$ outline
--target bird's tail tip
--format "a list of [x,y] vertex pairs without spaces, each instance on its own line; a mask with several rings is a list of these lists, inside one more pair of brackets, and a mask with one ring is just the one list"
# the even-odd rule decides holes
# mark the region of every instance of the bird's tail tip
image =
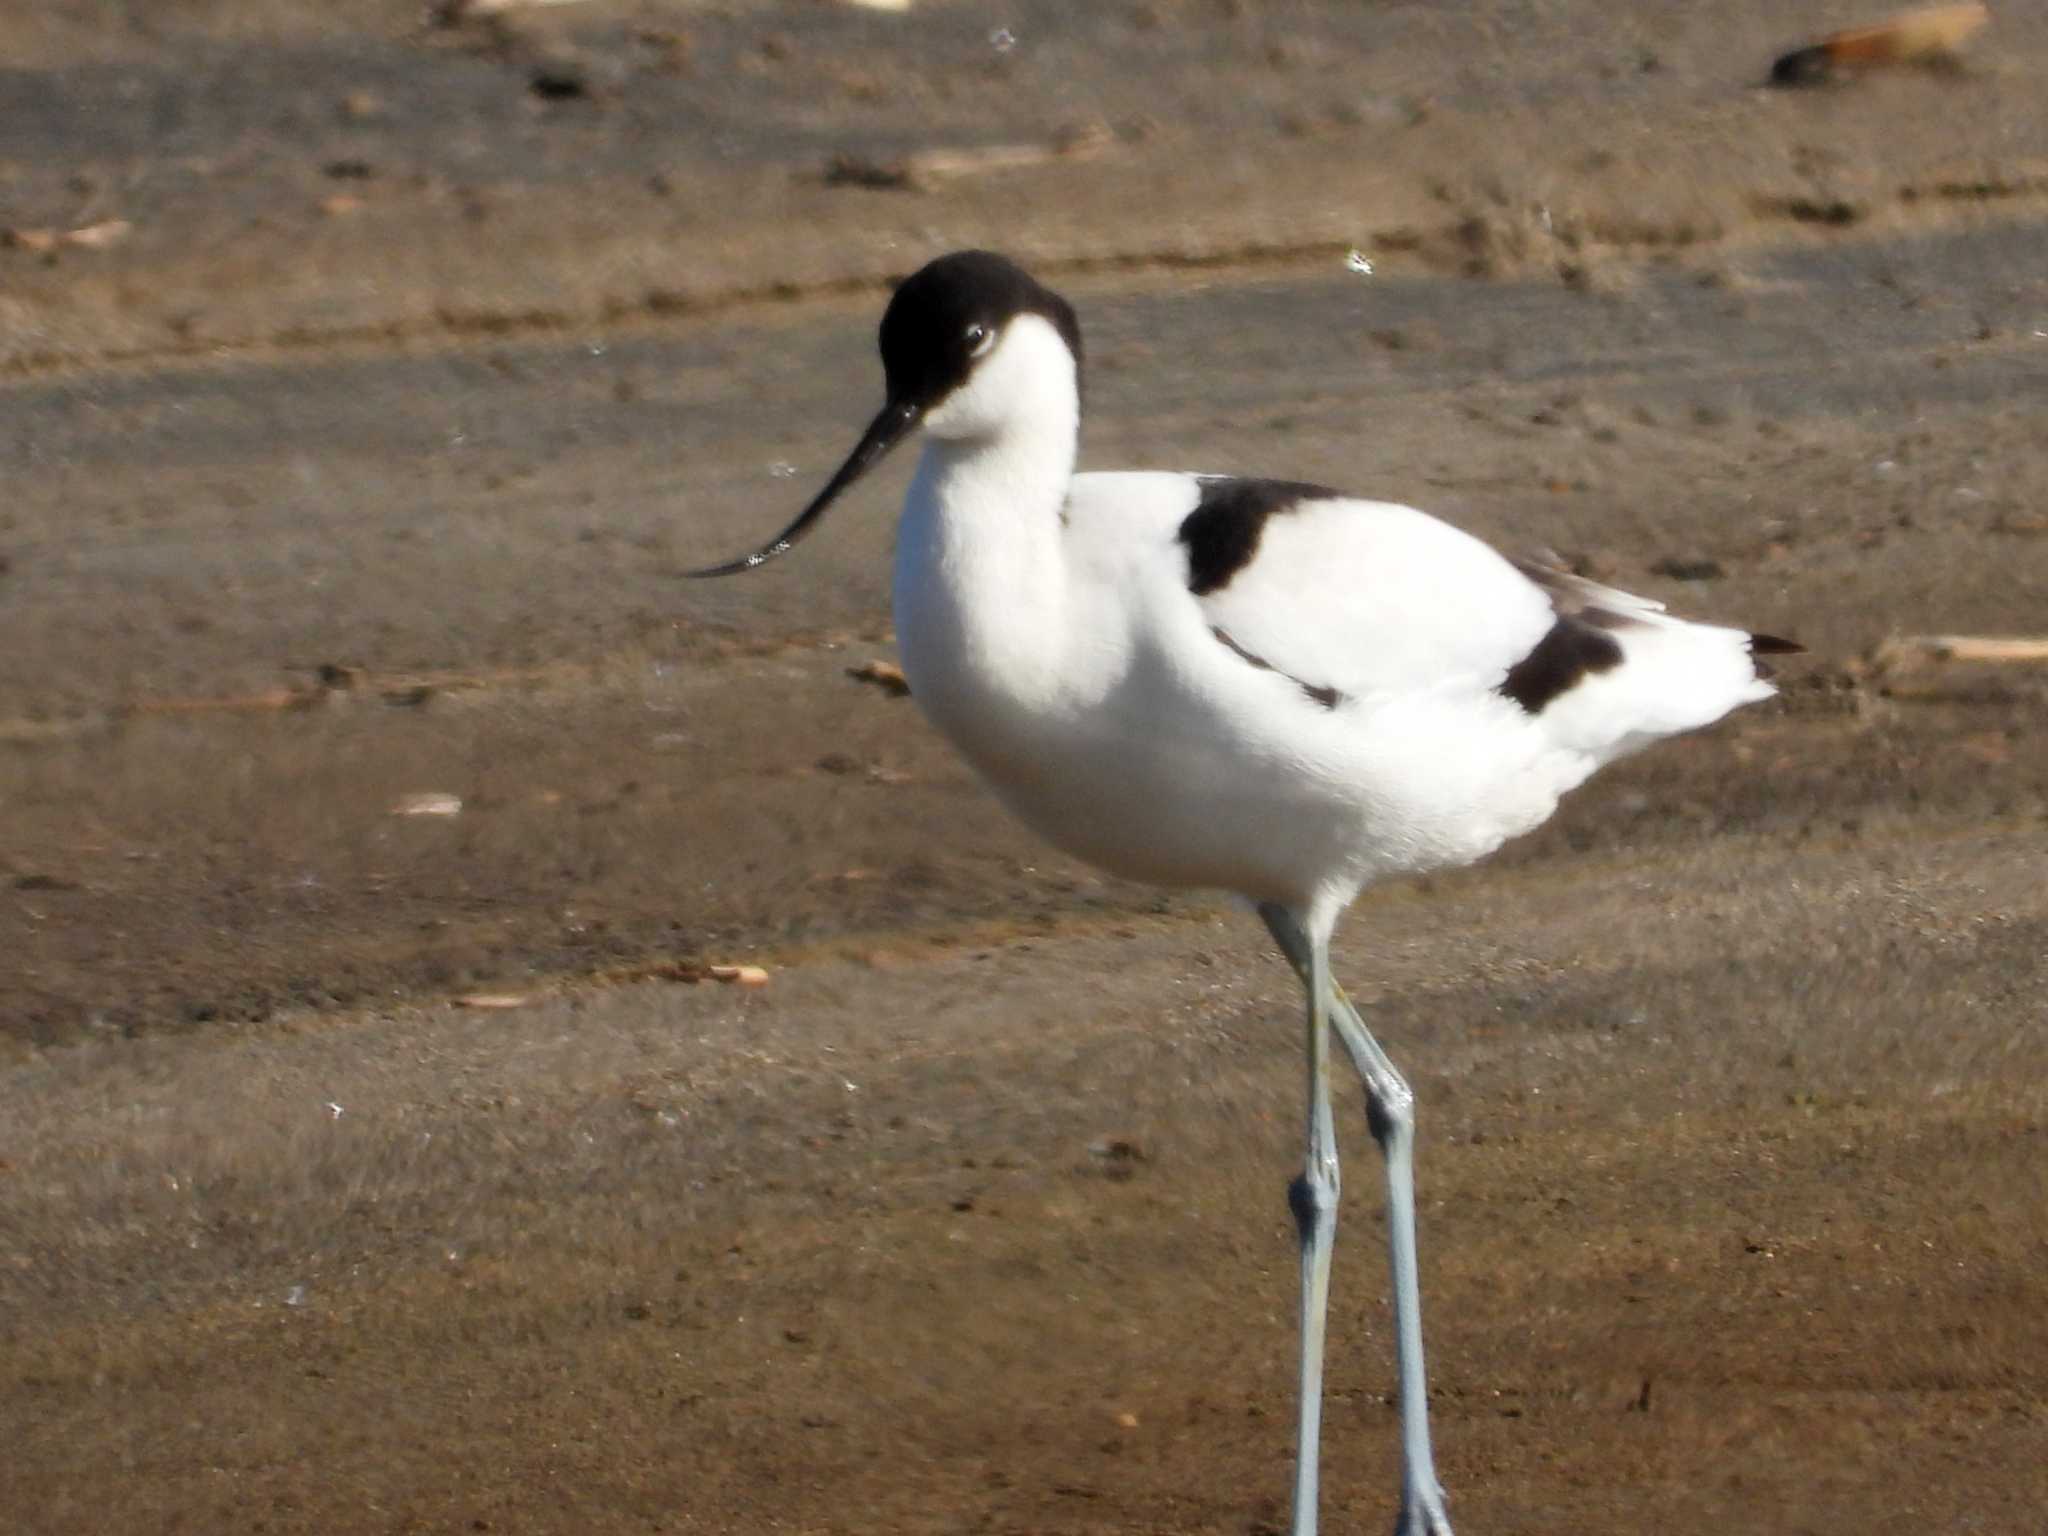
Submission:
[[1752,655],[1803,654],[1808,649],[1803,644],[1793,639],[1762,633],[1751,633],[1748,637],[1748,646]]
[[1775,669],[1761,658],[1776,655],[1803,654],[1808,649],[1797,641],[1784,637],[1761,633],[1750,633],[1747,638],[1747,648],[1752,659],[1756,677],[1766,681],[1775,676]]

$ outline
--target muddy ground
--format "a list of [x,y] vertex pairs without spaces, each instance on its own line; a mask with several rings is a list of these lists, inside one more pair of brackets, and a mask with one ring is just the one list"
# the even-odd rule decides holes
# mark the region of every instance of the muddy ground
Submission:
[[[2048,1491],[2048,676],[2040,667],[1876,662],[1896,636],[2048,634],[2048,26],[2014,7],[1960,67],[1778,94],[1756,88],[1775,51],[1860,14],[1840,6],[1445,6],[922,3],[905,17],[828,4],[585,3],[444,27],[415,4],[191,3],[0,10],[0,788],[0,1528],[30,1531],[1254,1532],[1285,1528],[1296,1279],[1283,1191],[1299,1141],[1297,997],[1251,921],[1214,898],[1107,882],[1013,828],[903,701],[849,674],[891,654],[886,580],[896,464],[793,558],[752,579],[699,588],[676,574],[778,528],[833,466],[877,400],[871,331],[890,276],[974,240],[1028,254],[1078,302],[1091,347],[1085,463],[1281,472],[1409,500],[1694,611],[1805,639],[1778,701],[1611,770],[1486,868],[1367,893],[1340,934],[1338,967],[1419,1089],[1426,1315],[1443,1473],[1462,1532],[2039,1532]],[[1376,1166],[1353,1100],[1333,1320],[1325,1527],[1383,1529],[1397,1482]],[[742,960],[770,970],[759,991],[688,978]],[[392,814],[422,793],[459,798],[455,816]]]

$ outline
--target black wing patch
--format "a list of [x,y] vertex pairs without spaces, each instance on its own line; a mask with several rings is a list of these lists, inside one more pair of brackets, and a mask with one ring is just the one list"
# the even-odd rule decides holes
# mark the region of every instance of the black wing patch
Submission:
[[1584,617],[1560,616],[1531,652],[1509,669],[1498,689],[1530,714],[1536,714],[1587,676],[1610,671],[1623,661],[1623,650],[1613,636]]
[[[1623,658],[1619,646],[1600,631],[1622,631],[1654,621],[1650,616],[1618,611],[1603,604],[1623,595],[1539,560],[1514,560],[1517,569],[1547,593],[1559,618],[1533,651],[1511,669],[1499,690],[1534,714],[1586,676],[1611,670]],[[1804,653],[1805,647],[1795,640],[1753,632],[1747,639],[1757,678],[1770,679],[1774,669],[1760,658],[1769,655]]]
[[1645,624],[1645,617],[1604,605],[1605,601],[1622,595],[1539,560],[1515,560],[1517,569],[1547,594],[1558,617],[1529,654],[1510,667],[1498,690],[1532,715],[1541,713],[1547,706],[1589,676],[1611,671],[1624,660],[1624,651],[1611,634]]
[[1267,518],[1313,500],[1340,499],[1344,493],[1310,483],[1215,476],[1200,476],[1198,505],[1181,523],[1177,538],[1188,548],[1189,588],[1196,596],[1206,596],[1224,588],[1255,556]]
[[[1508,672],[1499,690],[1534,715],[1588,676],[1610,671],[1625,658],[1620,646],[1607,631],[1624,630],[1642,622],[1629,615],[1593,606],[1559,617],[1537,646]],[[1774,670],[1759,658],[1765,655],[1804,653],[1805,647],[1798,642],[1766,634],[1750,634],[1748,641],[1758,678],[1772,678]]]
[[1255,669],[1274,672],[1294,683],[1311,700],[1326,709],[1334,710],[1344,697],[1336,688],[1326,685],[1314,685],[1281,671],[1270,662],[1243,647],[1224,628],[1212,626],[1211,633],[1224,646]]

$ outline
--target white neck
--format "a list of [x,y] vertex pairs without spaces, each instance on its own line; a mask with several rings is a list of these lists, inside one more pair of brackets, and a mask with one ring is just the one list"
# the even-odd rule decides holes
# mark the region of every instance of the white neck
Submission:
[[958,739],[962,724],[982,740],[1014,709],[1044,710],[1060,689],[1068,627],[1063,621],[1068,586],[1062,514],[1077,452],[1078,410],[1072,361],[1061,344],[1053,358],[1032,337],[1016,334],[1003,343],[1021,353],[1004,373],[1027,372],[1034,387],[1009,389],[1002,415],[971,435],[936,435],[929,438],[910,488],[900,522],[895,567],[895,607],[899,646],[912,689],[940,727]]

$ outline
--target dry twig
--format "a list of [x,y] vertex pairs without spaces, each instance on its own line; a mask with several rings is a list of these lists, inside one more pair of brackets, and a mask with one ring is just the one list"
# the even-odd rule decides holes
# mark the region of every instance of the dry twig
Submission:
[[1952,62],[1962,44],[1989,22],[1989,11],[1984,4],[1969,0],[1963,3],[1937,5],[1903,12],[1879,23],[1840,31],[1785,54],[1774,62],[1771,82],[1780,86],[1814,84],[1834,77],[1844,69]]

